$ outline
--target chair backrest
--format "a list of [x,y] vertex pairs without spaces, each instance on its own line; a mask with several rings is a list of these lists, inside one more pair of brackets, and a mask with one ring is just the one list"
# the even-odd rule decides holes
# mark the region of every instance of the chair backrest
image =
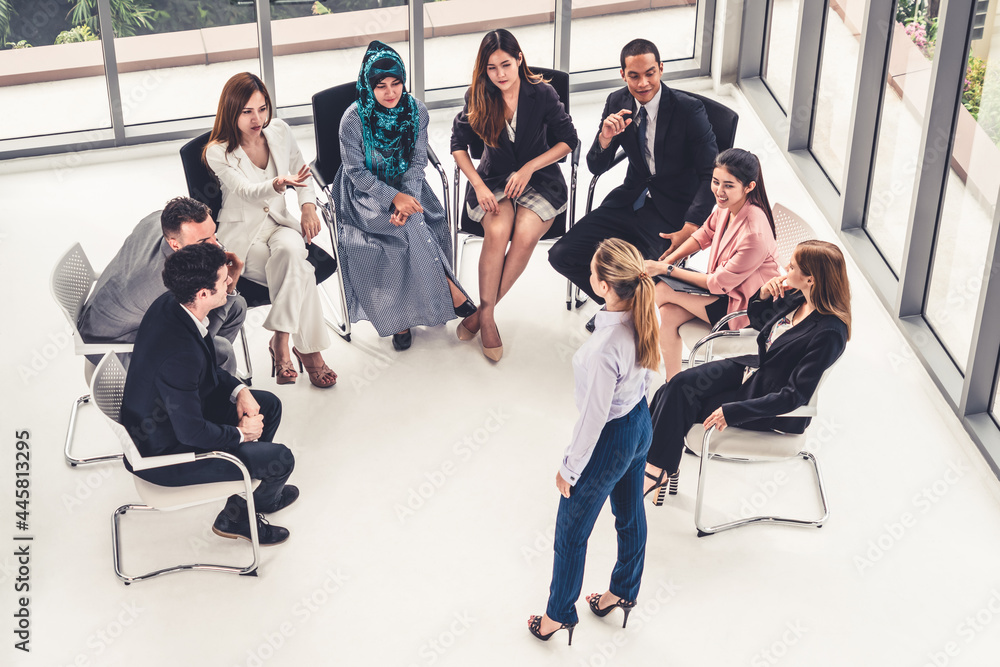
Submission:
[[[533,67],[532,71],[543,76],[555,90],[567,113],[570,113],[570,103],[569,74],[563,71],[538,67]],[[550,146],[554,145],[557,141],[551,128],[547,128],[547,141]],[[568,158],[564,157],[559,162],[564,162]]]
[[733,147],[739,118],[737,113],[721,103],[695,93],[684,91],[679,91],[702,102],[705,108],[710,123],[716,136],[717,147],[720,153],[725,150]]
[[97,277],[80,243],[75,243],[59,260],[53,270],[50,281],[51,292],[75,332],[77,328],[77,321],[86,299],[96,281]]
[[356,82],[352,81],[329,88],[313,95],[312,100],[316,147],[315,169],[323,184],[331,183],[341,165],[342,159],[340,149],[339,129],[342,117],[347,108],[357,100]]
[[814,232],[803,218],[781,204],[775,204],[772,209],[776,229],[777,259],[782,269],[787,265],[796,246],[801,242],[815,238]]
[[217,220],[222,203],[222,195],[220,187],[216,178],[209,168],[202,162],[202,154],[211,132],[207,132],[189,141],[180,150],[180,154],[190,197],[204,203],[210,208],[213,219]]
[[132,440],[121,423],[121,409],[126,378],[127,374],[118,357],[114,351],[108,351],[98,364],[92,376],[90,395],[98,407],[111,423],[112,429],[119,440],[126,459],[131,463],[140,461],[141,457]]

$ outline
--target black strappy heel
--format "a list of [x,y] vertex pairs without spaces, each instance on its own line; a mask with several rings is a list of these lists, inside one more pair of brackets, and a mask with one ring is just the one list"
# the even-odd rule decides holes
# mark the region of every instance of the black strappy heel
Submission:
[[603,609],[599,607],[600,600],[603,594],[596,593],[588,596],[588,601],[591,611],[599,617],[603,617],[607,615],[616,608],[621,608],[624,613],[623,629],[625,628],[630,611],[636,606],[636,601],[628,601],[620,599],[615,603]]
[[529,630],[533,636],[543,641],[548,641],[558,630],[566,629],[568,632],[569,645],[571,646],[573,633],[577,623],[564,623],[557,629],[543,636],[540,632],[540,624],[543,616],[532,615],[530,618],[528,626]]

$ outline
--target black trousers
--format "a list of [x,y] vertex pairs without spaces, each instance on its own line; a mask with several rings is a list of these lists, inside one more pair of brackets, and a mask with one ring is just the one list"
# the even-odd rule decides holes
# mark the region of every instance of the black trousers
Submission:
[[[647,462],[670,473],[676,472],[679,468],[686,434],[694,424],[702,422],[723,404],[733,400],[741,386],[746,365],[727,359],[711,362],[685,370],[675,376],[657,391],[650,406],[653,426],[653,439],[647,458]],[[693,448],[700,448],[700,443],[692,443]]]
[[[259,441],[241,443],[233,453],[247,466],[251,478],[262,480],[254,493],[255,506],[259,509],[274,506],[294,467],[294,458],[291,451],[284,445],[272,442],[281,420],[282,410],[280,400],[269,391],[251,390],[253,396],[260,406],[260,411],[264,418],[264,428]],[[150,482],[165,486],[180,486],[225,481],[237,481],[242,479],[240,472],[232,463],[221,459],[207,459],[174,466],[137,472],[138,476]],[[238,420],[235,404],[218,392],[204,405],[204,416],[211,422],[236,426]],[[203,450],[187,449],[198,452]]]
[[579,287],[598,303],[604,303],[603,299],[594,294],[589,281],[591,260],[600,242],[609,238],[620,238],[634,245],[646,259],[658,259],[669,245],[668,241],[659,237],[658,233],[674,233],[684,225],[669,222],[662,218],[648,197],[645,205],[635,212],[630,206],[620,207],[600,206],[583,217],[551,247],[548,257],[552,267]]

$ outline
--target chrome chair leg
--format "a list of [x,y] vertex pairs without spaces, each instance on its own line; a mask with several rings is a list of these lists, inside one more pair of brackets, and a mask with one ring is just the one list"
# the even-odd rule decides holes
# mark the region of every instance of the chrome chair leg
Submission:
[[81,405],[89,403],[91,396],[88,394],[83,394],[75,400],[71,410],[64,447],[64,456],[67,464],[71,467],[109,461],[116,461],[124,458],[122,453],[77,458],[71,453],[72,445],[74,438],[77,413]]
[[732,457],[710,453],[709,448],[710,439],[715,430],[714,427],[705,432],[699,469],[699,476],[695,512],[695,520],[698,538],[754,523],[771,523],[796,526],[821,528],[830,516],[830,512],[821,470],[816,456],[810,452],[800,451],[797,455],[810,463],[815,474],[819,494],[824,513],[816,519],[787,517],[770,515],[758,515],[710,526],[703,523],[702,516],[705,489],[706,467],[709,459],[743,463],[764,463],[776,461],[765,459],[761,460],[742,457]]

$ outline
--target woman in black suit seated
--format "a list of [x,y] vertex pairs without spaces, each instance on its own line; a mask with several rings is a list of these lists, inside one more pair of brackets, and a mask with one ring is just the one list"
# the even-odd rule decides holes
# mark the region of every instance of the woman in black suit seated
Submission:
[[[502,357],[502,341],[494,319],[494,308],[524,270],[535,246],[557,215],[567,208],[568,192],[565,180],[556,162],[571,152],[577,143],[577,135],[571,119],[553,88],[540,76],[531,72],[514,36],[505,29],[489,32],[481,42],[474,68],[472,85],[466,95],[466,105],[454,120],[451,147],[456,163],[472,186],[466,205],[469,218],[482,224],[484,240],[479,263],[480,306],[478,312],[464,319],[457,331],[460,340],[471,340],[479,331],[484,355],[496,362]],[[471,146],[485,146],[478,169],[473,166],[468,150]],[[554,146],[548,146],[546,130],[551,129],[556,140]]]
[[803,433],[810,418],[777,417],[809,402],[823,374],[843,353],[851,331],[850,291],[843,254],[834,244],[811,239],[798,245],[787,268],[787,275],[769,280],[749,302],[748,312],[752,328],[758,329],[758,355],[715,361],[683,371],[658,390],[652,402],[653,441],[647,456],[645,494],[660,489],[653,504],[661,504],[668,483],[671,495],[675,493],[685,436],[693,424],[702,421],[706,430],[714,425],[720,431],[731,425],[753,430],[778,430],[789,433]]

